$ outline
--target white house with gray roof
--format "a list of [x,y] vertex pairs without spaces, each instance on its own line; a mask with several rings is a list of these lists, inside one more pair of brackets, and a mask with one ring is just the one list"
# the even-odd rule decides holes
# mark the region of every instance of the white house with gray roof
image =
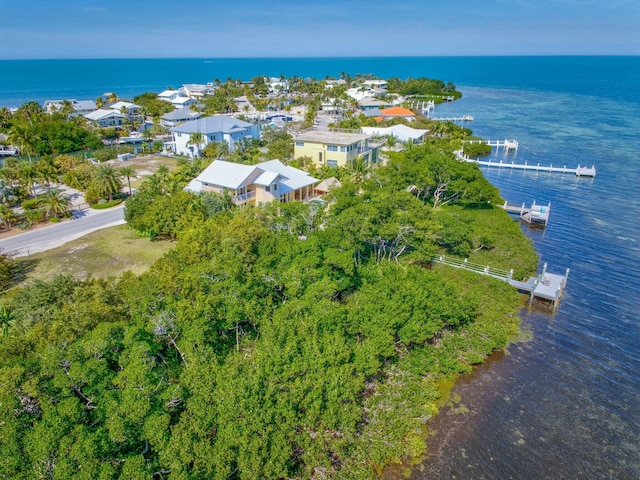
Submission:
[[267,203],[277,200],[283,202],[308,199],[314,197],[314,185],[320,181],[301,170],[285,165],[279,160],[272,160],[254,165],[244,165],[221,160],[215,160],[184,189],[196,193],[210,192],[231,194],[233,203],[237,205]]
[[160,123],[164,126],[170,128],[178,125],[185,122],[196,119],[201,117],[202,113],[189,109],[191,108],[181,108],[165,114],[160,117]]
[[101,127],[114,127],[121,126],[125,118],[127,118],[125,115],[116,110],[104,109],[99,109],[84,115],[86,118]]
[[[255,130],[253,124],[235,118],[229,115],[213,115],[215,116],[205,117],[185,122],[171,129],[174,153],[191,156],[198,155],[201,150],[208,144],[212,142],[227,142],[231,151],[235,150],[235,144],[241,140],[253,138]],[[195,145],[191,144],[190,139],[192,133],[201,133],[203,138],[201,145]]]

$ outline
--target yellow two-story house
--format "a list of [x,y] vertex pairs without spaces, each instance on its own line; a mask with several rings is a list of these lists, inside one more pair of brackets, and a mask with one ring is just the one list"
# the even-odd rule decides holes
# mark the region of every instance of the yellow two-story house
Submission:
[[343,167],[352,165],[357,158],[362,158],[364,162],[374,164],[378,162],[379,156],[379,144],[372,143],[369,135],[357,133],[349,133],[313,130],[294,135],[294,158],[310,157],[317,166]]

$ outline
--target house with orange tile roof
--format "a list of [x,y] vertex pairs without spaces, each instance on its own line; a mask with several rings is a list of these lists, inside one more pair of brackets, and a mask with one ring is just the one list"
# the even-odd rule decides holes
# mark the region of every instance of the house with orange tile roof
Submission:
[[405,108],[395,106],[390,108],[382,109],[380,111],[380,115],[383,119],[396,118],[403,118],[412,121],[415,115],[413,111]]

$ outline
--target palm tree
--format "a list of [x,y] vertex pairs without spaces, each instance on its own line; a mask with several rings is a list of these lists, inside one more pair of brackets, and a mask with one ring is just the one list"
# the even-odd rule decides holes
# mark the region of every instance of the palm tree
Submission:
[[37,134],[32,131],[29,126],[19,123],[14,123],[8,132],[8,142],[19,147],[21,155],[27,154],[30,162],[32,161],[31,154],[38,140],[40,140]]
[[135,171],[132,167],[128,166],[124,166],[119,169],[119,173],[121,177],[125,177],[127,180],[129,190],[129,194],[131,197],[132,192],[130,178],[134,176],[135,175]]
[[95,176],[95,180],[98,190],[103,197],[108,197],[109,201],[113,201],[113,194],[119,192],[122,186],[119,174],[111,165],[104,164],[98,166]]
[[118,101],[118,97],[116,93],[110,93],[110,94],[107,99],[108,102],[111,103],[115,103]]
[[35,185],[38,174],[33,164],[27,163],[23,161],[18,170],[19,176],[20,181],[29,189],[34,196],[36,196]]
[[42,198],[44,208],[48,216],[52,215],[57,218],[69,212],[71,208],[70,199],[58,189],[51,189]]
[[[200,154],[200,146],[203,142],[204,141],[204,137],[202,133],[198,131],[190,133],[189,141],[187,142],[187,146],[191,145],[195,145],[195,147],[197,151],[198,157]],[[193,149],[190,149],[192,153],[192,156],[195,157],[196,155],[193,151]]]
[[103,97],[97,97],[95,103],[98,108],[102,108],[104,104],[104,100]]
[[225,141],[223,140],[216,145],[216,154],[217,158],[221,158],[224,159],[229,157],[230,153],[230,149],[229,144]]

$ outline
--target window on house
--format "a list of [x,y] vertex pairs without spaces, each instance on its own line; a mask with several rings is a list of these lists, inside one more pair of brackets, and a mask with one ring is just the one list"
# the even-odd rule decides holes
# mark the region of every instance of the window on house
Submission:
[[338,146],[334,145],[327,145],[327,151],[333,152],[337,152],[338,150]]
[[295,146],[302,147],[304,146],[304,142],[300,141],[296,141],[295,144]]
[[277,191],[278,187],[277,189],[278,186],[277,183],[275,183],[272,185],[273,191]]
[[338,163],[337,160],[331,160],[327,159],[327,166],[332,167],[337,167]]
[[342,153],[347,152],[347,147],[342,146],[341,148],[340,146],[340,150]]
[[264,187],[265,192],[270,192],[270,186],[268,185]]

